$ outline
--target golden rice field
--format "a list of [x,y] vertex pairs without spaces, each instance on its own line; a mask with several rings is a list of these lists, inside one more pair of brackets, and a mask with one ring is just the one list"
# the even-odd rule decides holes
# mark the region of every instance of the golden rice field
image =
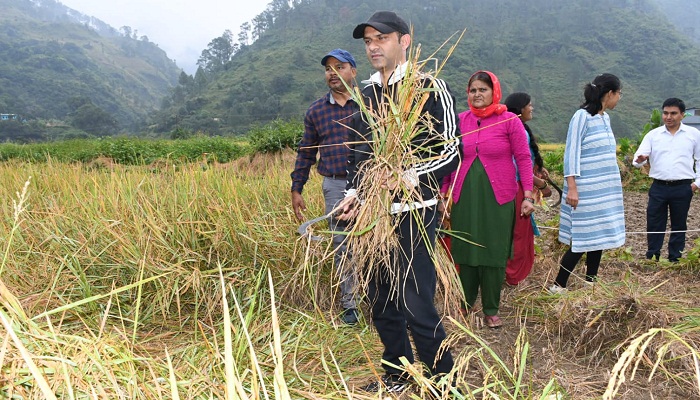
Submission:
[[554,143],[540,143],[539,146],[540,150],[544,152],[556,151],[562,149],[563,149],[564,144]]
[[[287,152],[213,165],[188,164],[151,167],[11,162],[0,164],[1,249],[0,280],[0,397],[18,399],[372,399],[355,389],[380,373],[381,344],[367,321],[350,328],[339,324],[326,242],[309,243],[295,235],[297,225],[289,204],[289,176],[294,154]],[[698,349],[700,312],[697,301],[697,270],[655,269],[626,260],[624,249],[610,259],[605,281],[593,291],[574,290],[565,298],[552,297],[541,290],[560,253],[549,234],[538,241],[538,265],[529,285],[503,291],[507,326],[498,332],[482,328],[479,318],[456,315],[440,298],[457,364],[454,373],[463,392],[450,398],[479,399],[528,399],[651,398],[696,398],[700,393]],[[429,399],[435,391],[416,366],[408,366],[417,383],[402,399]],[[320,180],[316,175],[305,191],[309,218],[321,215]]]

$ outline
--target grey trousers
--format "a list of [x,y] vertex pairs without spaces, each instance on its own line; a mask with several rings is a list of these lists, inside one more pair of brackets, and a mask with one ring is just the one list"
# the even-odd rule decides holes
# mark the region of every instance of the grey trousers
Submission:
[[[354,265],[352,261],[345,242],[347,235],[332,235],[334,251],[334,267],[339,278],[340,298],[340,304],[344,309],[351,308],[356,308],[355,293],[357,281]],[[343,178],[338,178],[324,177],[322,186],[325,203],[325,212],[329,213],[345,196],[344,192],[347,181]],[[341,221],[333,217],[329,217],[329,224],[330,230],[338,232],[346,230],[347,224],[345,221]]]

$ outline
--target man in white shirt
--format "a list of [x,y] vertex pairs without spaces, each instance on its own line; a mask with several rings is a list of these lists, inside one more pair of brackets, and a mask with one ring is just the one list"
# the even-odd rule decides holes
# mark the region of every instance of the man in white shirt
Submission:
[[662,105],[662,118],[665,125],[647,132],[633,158],[633,165],[639,168],[648,162],[650,166],[649,176],[654,179],[649,191],[647,214],[647,232],[648,249],[646,253],[646,259],[659,259],[668,217],[670,212],[671,232],[668,245],[669,261],[676,262],[682,255],[685,245],[685,232],[687,228],[687,217],[692,197],[700,185],[700,131],[682,123],[686,108],[684,102],[677,98],[668,98]]

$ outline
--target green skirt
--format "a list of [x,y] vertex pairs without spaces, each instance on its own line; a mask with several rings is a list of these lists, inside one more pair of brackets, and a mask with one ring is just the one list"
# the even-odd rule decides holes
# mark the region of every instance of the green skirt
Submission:
[[452,244],[452,255],[456,264],[467,266],[484,266],[505,268],[508,259],[512,257],[512,243],[514,220],[514,200],[499,206],[496,200],[493,190],[483,165],[477,157],[469,169],[461,190],[459,201],[452,206],[451,219],[453,235]]

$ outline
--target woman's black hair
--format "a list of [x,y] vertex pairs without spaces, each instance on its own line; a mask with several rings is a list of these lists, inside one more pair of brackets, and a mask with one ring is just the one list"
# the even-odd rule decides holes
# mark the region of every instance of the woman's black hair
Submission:
[[483,81],[485,83],[492,89],[494,88],[493,82],[489,74],[483,71],[480,71],[471,76],[468,82],[467,87],[468,91],[470,87],[473,82],[477,80]]
[[597,75],[592,82],[586,84],[584,88],[584,94],[585,102],[579,107],[586,110],[589,114],[593,116],[599,113],[603,109],[602,100],[605,95],[609,92],[616,92],[621,90],[622,86],[619,78],[613,74],[607,73]]
[[[509,95],[504,101],[504,103],[507,107],[508,111],[521,116],[523,108],[524,108],[531,103],[531,97],[529,94],[522,92],[517,92]],[[529,144],[531,151],[534,156],[535,165],[540,169],[544,167],[544,163],[536,139],[529,126],[524,122],[523,123],[530,139]]]

